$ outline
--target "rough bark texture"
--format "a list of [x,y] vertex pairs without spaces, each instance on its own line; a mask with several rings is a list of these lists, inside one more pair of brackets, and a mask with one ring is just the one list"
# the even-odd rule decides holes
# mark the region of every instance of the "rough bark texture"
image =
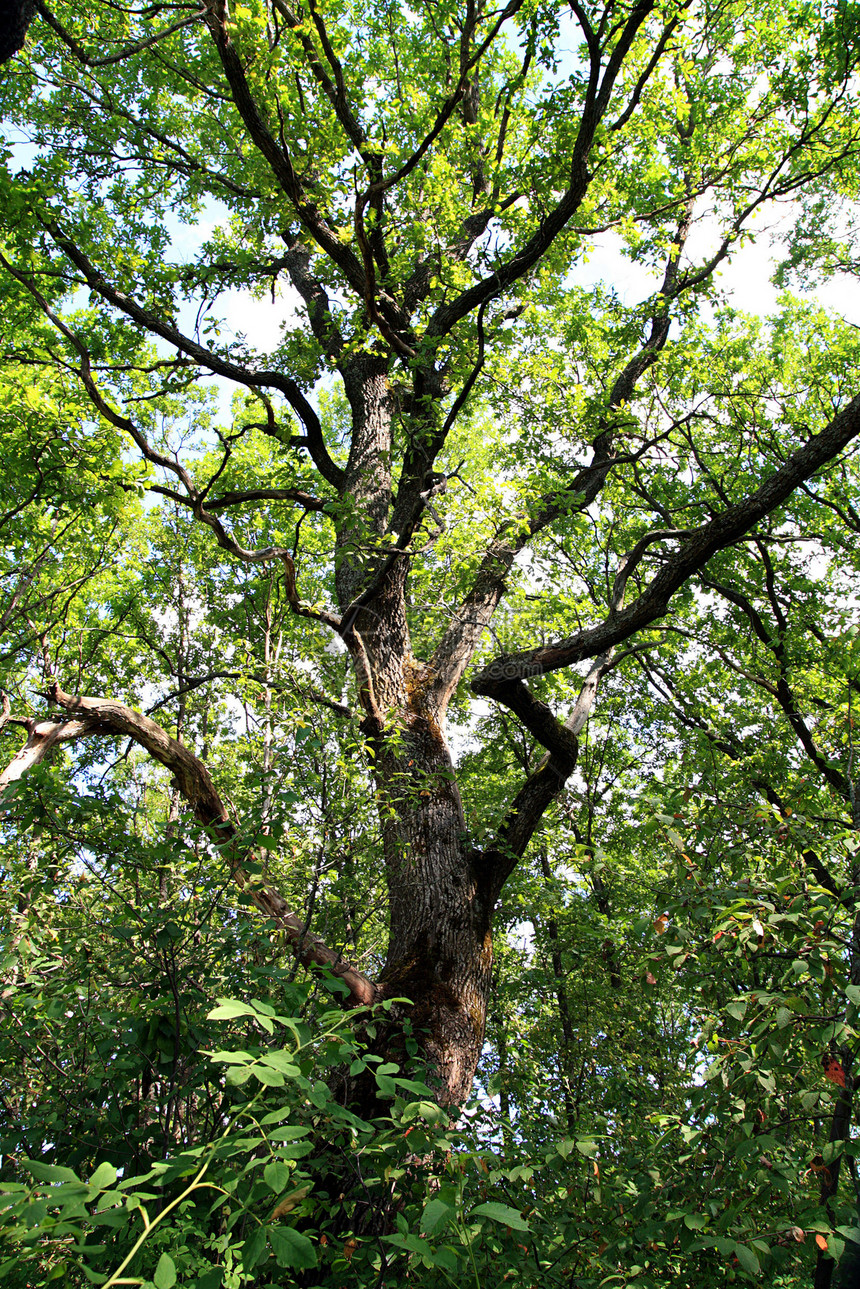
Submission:
[[[412,999],[409,1015],[414,1029],[426,1032],[425,1055],[441,1083],[441,1101],[459,1105],[468,1095],[483,1042],[492,963],[492,902],[486,882],[482,883],[469,846],[464,815],[449,750],[439,725],[416,703],[405,712],[404,729],[395,750],[381,749],[376,762],[377,773],[388,785],[383,833],[390,906],[390,937],[386,963],[379,982],[385,996]],[[398,1028],[403,1009],[392,1018]]]
[[9,61],[24,45],[28,28],[36,10],[35,0],[0,0],[0,65]]

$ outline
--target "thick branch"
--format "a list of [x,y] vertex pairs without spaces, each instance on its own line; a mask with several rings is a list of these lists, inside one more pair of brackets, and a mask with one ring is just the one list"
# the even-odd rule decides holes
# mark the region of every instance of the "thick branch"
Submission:
[[430,320],[427,330],[427,337],[447,335],[457,323],[489,298],[512,285],[526,275],[544,255],[569,222],[581,204],[590,184],[587,161],[597,127],[608,106],[613,88],[629,50],[642,25],[655,8],[653,0],[640,0],[632,9],[607,64],[600,86],[590,86],[570,164],[570,182],[562,197],[522,247],[496,268],[494,273],[466,289],[454,300],[441,305]]
[[[323,477],[338,489],[342,485],[343,473],[328,455],[318,416],[296,382],[282,373],[270,370],[253,371],[228,360],[183,334],[172,322],[168,322],[110,284],[74,241],[51,219],[43,224],[56,243],[81,272],[89,287],[110,304],[124,313],[140,326],[157,335],[211,371],[252,389],[273,388],[283,394],[305,427],[307,446],[313,460]],[[33,294],[37,294],[26,278],[7,265],[10,270]]]
[[200,21],[200,12],[178,20],[165,29],[150,36],[135,42],[114,54],[99,58],[93,58],[88,55],[81,45],[63,26],[42,0],[37,0],[36,7],[41,16],[72,52],[81,64],[90,68],[98,68],[124,61],[163,40],[183,28]]
[[226,20],[226,6],[222,0],[207,0],[205,19],[214,40],[235,104],[252,140],[305,226],[319,246],[344,273],[350,285],[361,297],[364,293],[364,280],[361,266],[353,251],[339,239],[336,233],[319,214],[315,206],[308,201],[286,148],[278,143],[268,127],[251,92],[239,54],[227,31]]
[[334,82],[323,66],[306,25],[284,0],[274,0],[274,6],[298,38],[312,73],[329,100],[346,135],[367,162],[368,158],[365,153],[366,135],[357,118],[347,102],[342,69],[331,47],[323,21],[315,7],[311,4],[311,13],[327,58],[335,76]]
[[324,512],[326,504],[325,500],[315,497],[301,489],[289,488],[258,488],[258,489],[238,491],[231,490],[221,494],[215,498],[207,500],[206,509],[212,513],[243,504],[263,500],[291,502],[309,511]]
[[[48,720],[42,721],[30,720],[26,722],[28,737],[24,745],[0,773],[0,795],[13,783],[18,781],[30,770],[44,760],[59,743],[78,739],[101,731],[93,721],[85,720]],[[4,724],[10,720],[6,712]]]
[[55,744],[93,734],[116,735],[134,740],[171,772],[181,793],[230,865],[231,873],[241,887],[247,887],[257,907],[283,931],[297,958],[308,968],[330,972],[341,979],[349,990],[348,1002],[353,1005],[371,1005],[376,999],[376,987],[363,973],[345,963],[315,935],[309,933],[303,920],[291,911],[281,895],[268,883],[251,885],[241,863],[253,857],[243,845],[205,765],[182,744],[168,735],[158,724],[142,714],[111,699],[68,695],[53,681],[47,693],[52,702],[71,714],[69,720],[32,722],[25,745],[0,776],[0,789],[16,780],[46,757]]
[[4,0],[0,13],[0,65],[9,61],[24,45],[28,28],[36,9],[35,0]]
[[504,883],[523,854],[547,808],[563,788],[575,767],[578,754],[578,738],[591,713],[601,680],[613,664],[612,651],[594,661],[585,679],[573,710],[564,723],[559,722],[546,704],[535,698],[521,681],[514,680],[500,700],[517,714],[532,734],[548,751],[535,772],[531,774],[514,799],[494,843],[475,861],[493,901],[497,899]]
[[309,271],[311,251],[300,242],[295,240],[281,262],[288,272],[293,285],[302,297],[305,303],[312,332],[326,354],[335,361],[339,360],[344,348],[343,336],[332,315],[330,300],[323,286]]
[[860,432],[860,396],[856,397],[820,432],[789,457],[785,464],[743,501],[729,507],[682,542],[675,556],[667,561],[639,598],[620,612],[591,627],[573,635],[536,648],[498,657],[480,672],[473,684],[474,693],[492,696],[497,688],[513,679],[562,668],[607,651],[664,616],[673,595],[719,551],[731,545],[785,501],[797,487],[845,448]]

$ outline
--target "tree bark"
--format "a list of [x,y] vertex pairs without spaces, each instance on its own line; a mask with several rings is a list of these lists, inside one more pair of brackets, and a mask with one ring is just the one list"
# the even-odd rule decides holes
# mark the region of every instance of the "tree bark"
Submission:
[[404,1017],[408,1015],[433,1078],[439,1079],[439,1099],[442,1104],[458,1105],[467,1099],[483,1044],[492,965],[492,899],[486,883],[482,883],[474,860],[450,753],[442,730],[415,697],[403,714],[402,730],[374,755],[378,781],[386,785],[382,801],[384,850],[390,909],[388,954],[378,985],[384,997],[408,997],[412,1005],[392,1008],[389,1042],[393,1059],[402,1059]]
[[0,65],[9,61],[24,45],[28,28],[36,9],[36,0],[0,0]]

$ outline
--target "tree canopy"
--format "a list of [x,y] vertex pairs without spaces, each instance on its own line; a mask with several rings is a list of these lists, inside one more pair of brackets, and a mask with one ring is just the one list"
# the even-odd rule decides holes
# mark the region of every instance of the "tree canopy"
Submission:
[[[167,2],[150,5],[13,4],[0,53],[0,428],[1,929],[0,1220],[12,1251],[0,1267],[9,1284],[369,1285],[399,1278],[424,1285],[709,1285],[737,1279],[829,1289],[859,1243],[853,1066],[860,1051],[860,801],[857,794],[860,328],[814,292],[857,277],[860,9],[854,3],[528,0]],[[754,246],[775,275],[775,309],[741,309],[736,264]]]

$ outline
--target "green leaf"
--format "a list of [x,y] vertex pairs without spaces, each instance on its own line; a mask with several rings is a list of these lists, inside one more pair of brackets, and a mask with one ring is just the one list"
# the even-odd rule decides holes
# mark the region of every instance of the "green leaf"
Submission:
[[285,1079],[283,1074],[279,1071],[271,1068],[261,1063],[257,1063],[250,1068],[250,1073],[261,1083],[265,1086],[279,1088],[284,1086]]
[[385,1242],[407,1251],[423,1255],[427,1250],[428,1246],[426,1242],[416,1235],[409,1233],[399,1233],[381,1237]]
[[307,1269],[317,1266],[317,1257],[312,1242],[304,1235],[289,1227],[271,1225],[268,1229],[269,1240],[279,1266]]
[[80,1269],[91,1284],[97,1285],[101,1285],[106,1283],[108,1279],[107,1275],[95,1271],[88,1267],[85,1263],[80,1263]]
[[266,1165],[263,1172],[264,1180],[271,1190],[277,1194],[281,1193],[291,1180],[292,1172],[287,1164],[274,1160]]
[[70,1169],[65,1167],[47,1164],[25,1158],[21,1160],[22,1166],[40,1181],[52,1183],[57,1182],[77,1183],[80,1187],[85,1188],[85,1183]]
[[177,1277],[175,1265],[172,1259],[167,1253],[163,1253],[159,1259],[153,1277],[153,1281],[157,1289],[171,1289],[176,1283]]
[[103,1162],[89,1178],[89,1186],[99,1191],[107,1189],[115,1185],[117,1178],[117,1171],[112,1165],[107,1162]]
[[266,1257],[266,1228],[262,1225],[255,1228],[249,1236],[245,1239],[242,1251],[242,1266],[246,1271],[250,1271]]
[[224,1273],[224,1268],[217,1267],[210,1270],[197,1277],[191,1285],[191,1289],[221,1289]]
[[741,1267],[748,1273],[752,1275],[758,1275],[760,1272],[760,1264],[757,1256],[754,1251],[744,1244],[736,1243],[734,1246],[734,1252]]
[[133,1211],[124,1206],[115,1208],[110,1208],[98,1211],[91,1219],[94,1225],[100,1225],[118,1229],[128,1224],[133,1217]]
[[470,1211],[469,1218],[484,1216],[517,1230],[524,1231],[529,1230],[529,1225],[518,1210],[501,1203],[491,1201],[479,1205]]
[[233,1019],[243,1016],[257,1016],[254,1008],[236,1000],[221,1000],[217,1006],[207,1013],[207,1019]]
[[441,1224],[450,1220],[454,1215],[456,1211],[454,1206],[437,1197],[430,1200],[423,1210],[420,1222],[420,1229],[423,1234],[431,1234]]
[[301,1077],[301,1071],[294,1059],[294,1055],[286,1051],[273,1051],[260,1058],[262,1063],[291,1077]]

